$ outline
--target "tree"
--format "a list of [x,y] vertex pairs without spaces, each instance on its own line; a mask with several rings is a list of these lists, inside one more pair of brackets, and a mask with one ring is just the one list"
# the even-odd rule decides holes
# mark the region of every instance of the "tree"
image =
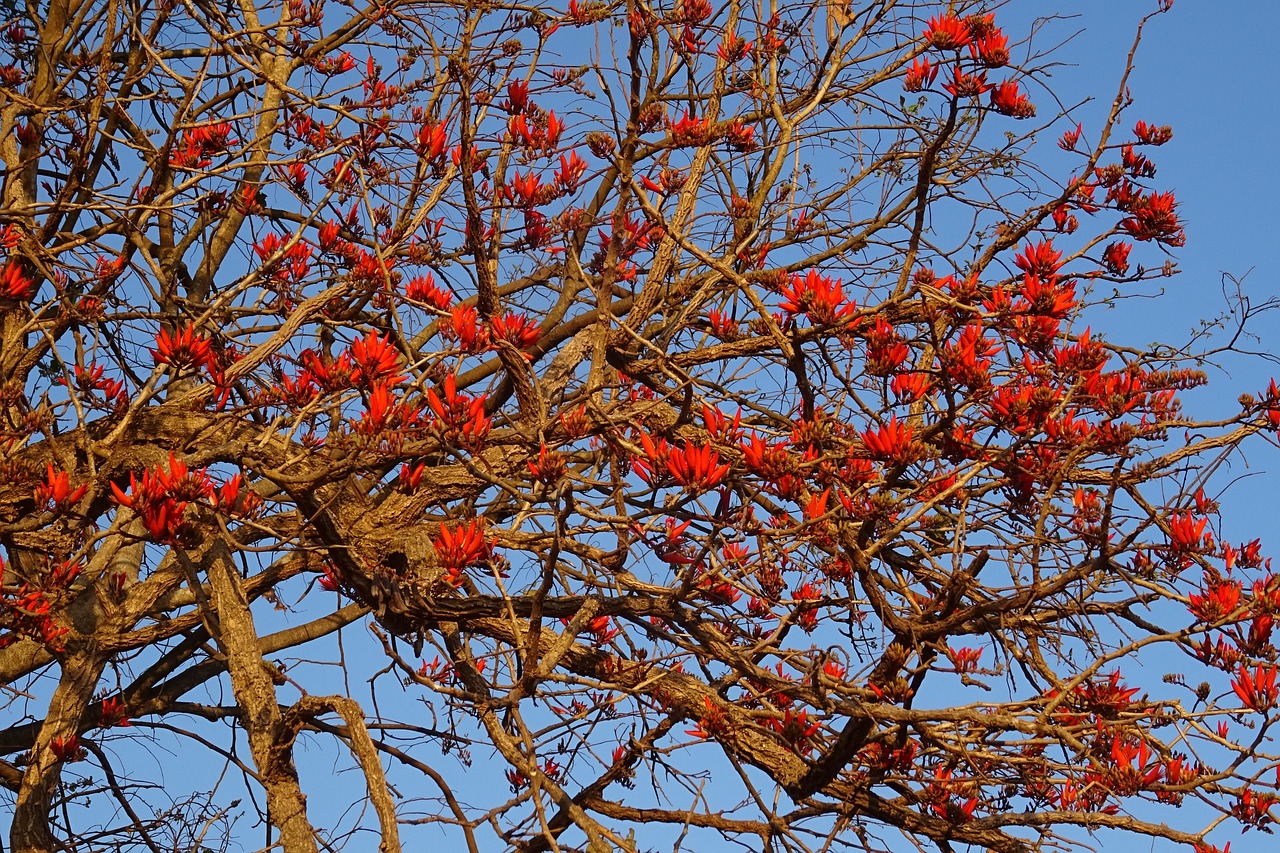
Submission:
[[[1125,81],[1100,115],[1054,101],[1042,24],[1003,29],[1019,3],[713,4],[706,0],[502,4],[391,0],[373,4],[51,0],[9,8],[0,67],[2,432],[0,670],[12,723],[0,733],[0,779],[13,805],[10,850],[204,850],[277,845],[287,852],[451,842],[471,849],[622,851],[727,838],[751,849],[1076,850],[1088,833],[1113,831],[1210,852],[1230,831],[1271,828],[1280,759],[1269,747],[1280,712],[1272,631],[1280,590],[1260,542],[1223,542],[1212,492],[1220,463],[1280,427],[1277,385],[1206,421],[1183,413],[1178,395],[1205,382],[1201,349],[1129,349],[1089,329],[1097,308],[1177,272],[1167,253],[1184,242],[1175,197],[1155,183],[1154,152],[1173,132],[1134,117]],[[1174,673],[1161,681],[1134,669],[1139,658]]]

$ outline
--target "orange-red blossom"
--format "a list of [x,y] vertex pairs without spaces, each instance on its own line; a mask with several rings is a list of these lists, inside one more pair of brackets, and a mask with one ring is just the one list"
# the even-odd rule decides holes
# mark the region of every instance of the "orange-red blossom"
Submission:
[[1237,677],[1231,681],[1232,689],[1246,707],[1259,712],[1264,712],[1275,706],[1277,698],[1280,693],[1276,684],[1277,669],[1274,664],[1266,666],[1258,664],[1251,673],[1247,665],[1241,666]]

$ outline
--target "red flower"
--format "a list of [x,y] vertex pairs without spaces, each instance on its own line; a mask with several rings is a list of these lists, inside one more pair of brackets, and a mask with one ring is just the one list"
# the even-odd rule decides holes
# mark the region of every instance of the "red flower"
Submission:
[[608,8],[598,0],[588,0],[580,6],[577,0],[569,0],[567,10],[568,19],[577,26],[582,26],[592,24],[609,16]]
[[212,156],[222,152],[238,141],[231,138],[232,128],[229,123],[222,122],[185,131],[181,142],[174,145],[170,155],[170,165],[178,169],[194,170],[208,168],[212,163]]
[[478,311],[472,305],[459,304],[451,312],[449,316],[442,319],[439,326],[442,334],[447,340],[456,340],[463,351],[472,354],[485,351],[489,344],[489,330],[480,327]]
[[983,649],[966,647],[958,649],[947,648],[947,655],[958,673],[970,673],[976,671]]
[[868,430],[860,434],[866,451],[871,457],[902,464],[910,461],[913,455],[913,432],[911,428],[899,422],[894,414],[889,422],[873,430]]
[[485,539],[483,525],[477,520],[473,520],[465,525],[460,524],[452,528],[442,523],[438,536],[433,541],[437,559],[446,572],[445,580],[453,586],[460,585],[464,570],[493,558],[493,546],[496,541]]
[[398,283],[401,278],[401,274],[394,270],[397,258],[393,257],[383,258],[358,249],[351,272],[351,279],[365,288],[374,289]]
[[658,24],[657,17],[641,6],[629,12],[627,17],[629,33],[638,44],[642,44],[653,34]]
[[957,99],[978,97],[992,87],[986,80],[985,73],[967,74],[958,65],[954,68],[951,82],[944,85],[943,89]]
[[821,493],[811,496],[804,507],[803,515],[806,522],[818,522],[825,516],[828,510],[828,502],[831,491],[830,486]]
[[187,367],[212,367],[215,363],[211,347],[210,339],[197,333],[192,323],[188,322],[181,330],[172,334],[166,329],[161,329],[156,336],[157,349],[150,350],[157,365],[168,365],[177,370]]
[[810,581],[806,581],[793,590],[793,598],[798,602],[802,604],[821,600],[824,594],[821,585],[816,585]]
[[1076,128],[1071,131],[1064,132],[1058,143],[1060,147],[1064,150],[1070,151],[1074,150],[1079,141],[1083,129],[1082,124],[1078,123]]
[[419,128],[415,135],[415,148],[422,157],[429,161],[438,161],[443,157],[447,149],[447,129],[444,124],[428,121]]
[[708,323],[711,333],[716,337],[724,341],[736,341],[742,336],[737,320],[719,309],[711,309],[708,313]]
[[696,147],[709,144],[713,137],[711,119],[699,119],[689,111],[685,109],[680,120],[676,122],[672,122],[667,118],[667,124],[672,143],[675,147],[690,146]]
[[666,467],[667,462],[671,449],[664,438],[659,437],[656,442],[646,433],[640,431],[639,438],[645,454],[645,459],[633,459],[633,466],[637,474],[648,483],[652,484],[655,479],[655,473]]
[[710,0],[677,0],[672,18],[676,21],[683,24],[697,24],[701,23],[711,16],[714,11]]
[[340,391],[351,387],[354,368],[351,363],[349,351],[343,351],[338,359],[323,359],[312,350],[308,349],[299,354],[299,359],[306,369],[298,376],[298,384],[303,385],[313,383],[326,392]]
[[318,229],[318,237],[320,248],[324,251],[328,252],[335,248],[339,242],[339,224],[333,221],[328,221]]
[[572,411],[563,411],[559,413],[558,419],[567,437],[573,440],[585,437],[592,429],[591,422],[587,414],[586,404],[582,404]]
[[426,275],[412,278],[405,287],[405,295],[410,300],[425,303],[438,310],[442,311],[448,308],[453,298],[451,293],[437,286],[431,273],[427,273]]
[[100,728],[121,727],[127,727],[131,726],[128,713],[120,696],[103,699],[100,706],[99,719]]
[[1251,674],[1247,666],[1241,667],[1236,678],[1231,681],[1232,689],[1246,707],[1261,713],[1273,708],[1280,693],[1276,684],[1277,669],[1274,664],[1265,667],[1259,663]]
[[1280,799],[1274,795],[1257,793],[1246,787],[1240,794],[1237,803],[1231,807],[1231,813],[1238,820],[1248,826],[1264,827],[1275,820],[1270,814],[1270,810]]
[[554,173],[554,182],[561,192],[567,193],[573,191],[586,169],[587,163],[575,151],[560,157],[560,169]]
[[170,454],[168,471],[156,470],[143,472],[141,480],[130,473],[130,488],[127,494],[115,483],[110,483],[114,498],[120,505],[133,509],[141,519],[149,534],[158,542],[175,543],[186,531],[184,512],[189,501],[210,499],[214,493],[213,483],[204,469],[190,470],[183,461]]
[[445,376],[442,388],[443,394],[439,394],[433,389],[427,390],[427,401],[437,420],[436,426],[442,429],[448,439],[455,442],[461,447],[477,452],[482,446],[492,426],[492,421],[484,412],[485,396],[474,398],[457,392],[455,373]]
[[964,20],[949,14],[944,16],[934,16],[928,22],[928,26],[921,37],[934,48],[940,50],[960,50],[970,43],[971,36],[968,24]]
[[991,105],[998,113],[1020,119],[1032,117],[1036,114],[1036,110],[1025,94],[1020,93],[1018,85],[1015,81],[1005,81],[994,86],[991,91]]
[[1175,212],[1177,203],[1173,193],[1154,193],[1134,200],[1130,206],[1131,217],[1121,222],[1121,227],[1135,239],[1141,241],[1157,241],[1173,247],[1182,246],[1185,242],[1185,234]]
[[485,539],[481,522],[473,519],[465,525],[458,525],[451,529],[448,525],[442,524],[438,535],[433,541],[439,561],[444,567],[466,567],[489,557],[492,545]]
[[754,46],[754,42],[750,41],[731,32],[726,31],[721,45],[717,50],[717,56],[728,63],[736,63],[747,57]]
[[523,113],[528,105],[529,90],[527,82],[522,80],[512,80],[508,85],[506,90],[507,100],[503,105],[510,113]]
[[[1071,708],[1085,711],[1101,717],[1112,717],[1130,709],[1139,688],[1123,687],[1119,670],[1113,672],[1104,680],[1093,680],[1077,686],[1066,703]],[[1053,691],[1050,695],[1056,695],[1057,691]]]
[[731,468],[728,464],[720,465],[718,452],[707,446],[697,446],[686,443],[681,449],[670,449],[667,454],[666,465],[674,481],[694,493],[704,492],[718,485]]
[[614,627],[611,617],[603,615],[595,617],[588,622],[585,631],[592,635],[593,645],[600,647],[607,643],[620,633],[620,629]]
[[1121,276],[1126,274],[1129,268],[1128,258],[1133,244],[1117,241],[1108,245],[1103,254],[1103,262],[1108,272],[1114,275]]
[[1170,550],[1176,554],[1187,554],[1196,553],[1205,549],[1212,549],[1212,534],[1204,532],[1208,522],[1207,518],[1195,520],[1191,512],[1175,514],[1169,519],[1170,535]]
[[947,798],[938,802],[931,804],[930,808],[935,814],[953,824],[960,824],[968,822],[974,819],[974,812],[980,801],[976,798],[966,798],[962,801],[954,799],[950,794]]
[[1056,229],[1060,232],[1068,234],[1074,233],[1078,229],[1079,225],[1077,217],[1070,214],[1069,209],[1066,204],[1060,204],[1054,210],[1051,217]]
[[989,369],[992,363],[991,355],[998,351],[998,346],[984,336],[982,327],[976,324],[970,324],[965,326],[956,342],[948,346],[946,350],[948,368],[954,381],[973,390],[982,387],[989,383]]
[[1138,187],[1126,179],[1119,179],[1109,187],[1106,197],[1106,201],[1113,204],[1118,211],[1131,211],[1141,199],[1141,194]]
[[783,288],[780,295],[785,298],[780,307],[791,316],[803,312],[817,325],[829,325],[839,323],[856,311],[856,304],[852,301],[846,302],[841,280],[821,275],[815,270],[809,270],[803,278],[794,273],[789,280],[789,287]]
[[1023,252],[1015,257],[1015,265],[1025,273],[1032,274],[1046,278],[1055,276],[1061,265],[1062,253],[1053,249],[1052,241],[1047,240],[1040,243],[1028,243]]
[[419,487],[425,468],[425,463],[420,463],[413,467],[408,463],[402,463],[397,479],[397,490],[406,494],[411,494]]
[[729,146],[740,152],[750,152],[756,149],[759,144],[754,135],[755,127],[740,119],[734,119],[724,129],[724,138]]
[[9,261],[0,272],[0,298],[19,300],[28,300],[34,295],[36,283],[24,274],[19,264],[13,261]]
[[742,414],[741,408],[737,411],[731,421],[718,409],[704,404],[702,412],[704,425],[709,433],[717,439],[729,443],[737,443],[742,435],[740,427]]
[[1009,60],[1008,41],[1007,37],[998,29],[992,29],[977,38],[970,45],[971,54],[985,66],[989,68],[998,68],[1007,65]]
[[356,368],[352,375],[352,380],[362,387],[370,387],[380,384],[394,384],[401,381],[404,377],[398,374],[399,356],[389,339],[383,339],[372,329],[365,338],[355,340],[350,347],[351,359]]
[[686,731],[685,733],[694,737],[702,739],[711,739],[725,733],[728,723],[724,711],[714,704],[710,698],[704,696],[704,711],[694,728]]
[[[1063,281],[1054,276],[1045,278],[1032,274],[1027,274],[1024,279],[1020,294],[1027,304],[1019,308],[1031,314],[1058,319],[1064,318],[1076,305],[1074,287],[1071,281]],[[1056,323],[1053,330],[1056,334]]]
[[877,316],[874,326],[866,333],[867,355],[864,369],[868,374],[876,376],[888,376],[901,368],[910,355],[910,348],[884,316]]
[[1158,146],[1167,142],[1172,138],[1173,132],[1172,128],[1168,126],[1160,126],[1148,125],[1145,121],[1139,120],[1134,127],[1134,133],[1140,143]]
[[453,165],[462,168],[464,159],[468,162],[473,173],[484,171],[485,176],[489,175],[487,160],[481,156],[479,149],[476,145],[472,145],[465,155],[461,145],[451,148],[450,157]]
[[253,515],[261,505],[261,499],[250,489],[246,488],[242,489],[246,484],[241,474],[237,472],[211,495],[211,504],[222,512],[243,517]]
[[519,349],[528,349],[538,342],[541,332],[539,326],[528,318],[515,312],[507,312],[504,316],[490,320],[490,336],[493,341],[507,341]]
[[32,145],[38,142],[41,138],[39,132],[31,123],[21,122],[15,124],[14,131],[14,135],[20,144],[24,146]]
[[553,486],[563,478],[566,472],[566,461],[564,455],[541,444],[539,450],[538,459],[529,461],[526,464],[533,479],[548,486]]
[[687,53],[694,54],[698,53],[705,44],[705,41],[697,38],[697,32],[692,26],[684,26],[681,36],[681,43]]
[[350,71],[356,67],[357,62],[351,54],[345,51],[335,57],[322,56],[311,62],[314,69],[327,76],[331,76]]
[[213,482],[204,468],[191,470],[184,461],[169,453],[169,471],[155,470],[154,475],[155,480],[166,495],[182,500],[201,500],[210,498],[214,491]]
[[541,184],[539,176],[531,170],[528,174],[523,176],[518,172],[503,186],[502,191],[504,197],[518,207],[529,208],[542,204],[549,200],[544,192],[545,187]]
[[1239,603],[1242,588],[1242,584],[1235,580],[1219,580],[1209,584],[1209,588],[1202,594],[1190,594],[1189,599],[1189,610],[1198,620],[1208,623],[1215,623],[1227,617],[1235,611]]
[[794,470],[796,462],[788,451],[786,443],[769,444],[753,433],[745,443],[740,445],[746,467],[766,481],[776,482]]
[[809,722],[806,710],[795,711],[789,707],[781,719],[771,718],[765,721],[765,725],[782,736],[783,740],[795,750],[805,755],[809,754],[812,750],[811,738],[820,730],[821,726],[819,722]]
[[332,592],[340,592],[342,588],[342,582],[336,567],[331,564],[326,562],[323,567],[323,573],[318,582],[321,587],[327,591]]
[[965,22],[968,27],[971,39],[978,40],[999,32],[995,25],[995,15],[991,13],[975,13],[966,17]]
[[11,223],[0,229],[0,248],[10,252],[21,243],[22,231],[15,224]]
[[1220,849],[1215,846],[1202,842],[1197,842],[1194,846],[1194,853],[1230,853],[1231,844],[1228,842],[1224,848]]
[[71,560],[62,562],[55,565],[51,560],[47,560],[45,567],[46,573],[45,586],[47,590],[63,590],[68,588],[79,575],[83,568],[83,563]]
[[366,410],[352,428],[354,433],[371,442],[387,438],[397,438],[399,431],[414,427],[419,422],[420,408],[404,399],[396,400],[390,387],[385,383],[378,383],[368,391]]
[[1132,145],[1124,145],[1122,149],[1121,164],[1132,178],[1150,178],[1156,176],[1156,166],[1144,155],[1137,153]]
[[890,383],[890,389],[898,400],[902,402],[914,402],[921,399],[928,394],[932,386],[932,381],[927,373],[900,373],[894,376]]
[[552,110],[547,115],[545,126],[541,131],[540,138],[540,145],[546,152],[550,152],[557,147],[564,128],[563,124]]
[[83,485],[74,490],[70,488],[69,473],[54,470],[53,464],[49,462],[46,480],[35,488],[34,495],[37,506],[41,509],[56,512],[62,512],[78,502],[85,494],[87,490],[87,485]]
[[84,759],[86,752],[80,744],[79,738],[75,735],[54,737],[48,746],[58,762],[76,762]]
[[1116,737],[1111,744],[1110,757],[1112,766],[1108,768],[1105,775],[1113,792],[1121,796],[1131,796],[1139,790],[1159,782],[1164,767],[1152,753],[1150,745],[1144,741],[1136,741],[1123,737]]
[[937,78],[939,67],[932,65],[927,58],[918,57],[907,71],[903,81],[904,89],[909,92],[918,92],[932,85]]

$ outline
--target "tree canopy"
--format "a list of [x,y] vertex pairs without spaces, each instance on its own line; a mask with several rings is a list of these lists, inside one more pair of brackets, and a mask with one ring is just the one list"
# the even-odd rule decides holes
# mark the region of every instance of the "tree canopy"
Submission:
[[408,849],[640,851],[654,849],[1033,851],[1085,849],[1094,833],[1211,853],[1246,829],[1270,830],[1280,773],[1274,622],[1280,590],[1263,542],[1222,538],[1215,472],[1247,443],[1274,440],[1280,413],[1276,383],[1207,419],[1186,414],[1179,395],[1206,382],[1204,349],[1180,341],[1140,350],[1097,330],[1099,308],[1172,281],[1184,234],[1178,203],[1155,170],[1172,129],[1134,110],[1126,70],[1093,105],[1063,102],[1050,75],[1072,48],[1036,2],[585,2],[34,0],[6,6],[0,41],[0,543],[4,556],[0,604],[0,794],[12,807],[11,852]]

